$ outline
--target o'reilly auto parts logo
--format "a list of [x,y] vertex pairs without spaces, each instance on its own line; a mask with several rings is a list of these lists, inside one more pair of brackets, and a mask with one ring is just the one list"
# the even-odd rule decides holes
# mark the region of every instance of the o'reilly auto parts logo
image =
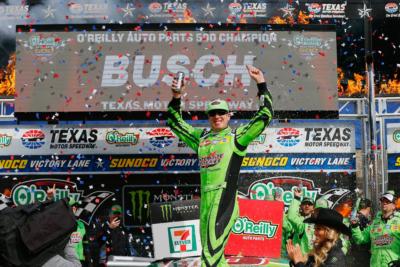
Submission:
[[163,148],[169,146],[173,143],[173,140],[175,137],[171,131],[165,128],[157,128],[147,132],[147,134],[152,137],[149,140],[150,143],[154,146],[158,148]]
[[187,226],[169,227],[168,228],[168,233],[170,253],[178,253],[196,251],[197,249],[197,245],[195,235],[195,229],[194,225],[185,225]]
[[0,148],[6,147],[10,145],[11,144],[12,136],[10,136],[6,134],[0,134]]
[[277,231],[278,225],[268,221],[263,221],[255,222],[250,219],[246,217],[239,217],[236,221],[232,228],[232,232],[235,234],[241,234],[256,235],[263,236],[267,238],[272,238],[276,235]]
[[300,131],[294,128],[283,128],[279,130],[277,134],[277,139],[276,139],[279,144],[286,147],[291,147],[297,145],[300,141]]
[[393,141],[397,143],[400,143],[400,130],[395,130],[393,133]]
[[65,47],[65,41],[60,37],[53,35],[46,36],[41,33],[40,35],[34,35],[30,37],[29,41],[24,44],[24,48],[25,47],[31,51],[34,55],[41,57],[43,57],[43,59],[48,58],[54,55],[56,51],[57,51]]
[[108,144],[113,144],[117,146],[132,146],[137,144],[139,139],[139,134],[137,133],[122,133],[116,130],[109,132],[106,133],[106,137],[105,139]]
[[98,129],[76,129],[72,128],[70,129],[54,129],[50,130],[51,138],[50,149],[92,149],[96,148],[96,142],[98,138]]
[[45,134],[40,130],[28,130],[22,135],[21,139],[22,143],[26,148],[33,149],[37,149],[43,146],[45,143],[44,138],[45,140]]

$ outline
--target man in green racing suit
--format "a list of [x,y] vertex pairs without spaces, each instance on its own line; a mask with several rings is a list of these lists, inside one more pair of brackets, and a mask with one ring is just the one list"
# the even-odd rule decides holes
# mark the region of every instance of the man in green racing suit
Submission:
[[176,90],[177,80],[173,80],[172,89],[173,98],[168,106],[168,119],[167,124],[176,135],[198,154],[200,168],[201,186],[200,227],[200,233],[203,250],[201,258],[202,266],[228,266],[224,256],[224,251],[230,231],[238,216],[237,191],[237,184],[242,160],[246,153],[246,149],[250,142],[260,135],[273,118],[272,98],[267,88],[262,71],[252,66],[246,65],[250,77],[257,83],[260,102],[258,111],[248,124],[239,127],[235,130],[227,126],[230,119],[229,107],[225,100],[214,100],[208,103],[206,111],[211,129],[194,128],[183,120],[180,109],[182,92]]
[[352,237],[356,244],[371,244],[371,254],[370,267],[384,267],[389,266],[389,262],[400,260],[400,213],[395,210],[395,199],[394,194],[387,192],[381,196],[380,200],[381,210],[376,216],[371,225],[361,231],[358,225],[357,220],[351,221],[352,225]]

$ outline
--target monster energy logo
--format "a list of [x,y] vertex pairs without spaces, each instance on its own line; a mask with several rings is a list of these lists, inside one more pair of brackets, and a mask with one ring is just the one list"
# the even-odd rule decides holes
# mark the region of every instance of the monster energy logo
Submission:
[[162,213],[162,217],[164,221],[168,221],[172,219],[172,205],[170,204],[162,204],[164,205],[160,205],[160,208]]
[[130,196],[131,196],[132,212],[132,216],[134,221],[144,222],[145,221],[149,218],[150,214],[150,210],[149,206],[150,202],[150,191],[138,190],[137,191],[133,191],[129,192]]

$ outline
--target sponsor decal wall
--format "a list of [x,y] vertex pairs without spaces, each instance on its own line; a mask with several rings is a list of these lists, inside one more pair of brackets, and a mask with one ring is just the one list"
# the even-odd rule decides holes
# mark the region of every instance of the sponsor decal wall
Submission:
[[[197,172],[200,164],[206,164],[211,159],[203,159],[200,163],[195,153],[182,142],[167,128],[143,128],[87,126],[79,127],[41,126],[43,127],[21,126],[17,128],[0,128],[0,173],[44,173],[48,172],[57,173],[97,173],[108,172],[112,173],[125,172],[172,172],[176,171],[191,172]],[[354,127],[350,124],[337,123],[332,125],[310,124],[301,124],[290,127],[269,127],[255,140],[249,145],[248,152],[242,163],[242,172],[261,171],[290,171],[297,170],[301,171],[340,170],[355,171],[355,140]]]

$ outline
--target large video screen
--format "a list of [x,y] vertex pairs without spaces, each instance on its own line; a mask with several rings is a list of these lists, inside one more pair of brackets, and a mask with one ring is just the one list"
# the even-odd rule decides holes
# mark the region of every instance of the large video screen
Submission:
[[171,96],[170,85],[175,74],[179,71],[184,72],[187,85],[184,97],[184,109],[190,111],[203,111],[208,101],[218,98],[227,100],[233,111],[253,111],[258,109],[257,88],[246,70],[247,64],[256,66],[264,72],[268,86],[274,98],[274,109],[279,112],[286,112],[285,117],[290,117],[290,112],[308,112],[337,113],[337,73],[336,33],[334,27],[325,25],[307,25],[292,28],[276,25],[231,25],[227,26],[213,25],[160,25],[111,26],[93,26],[88,30],[82,29],[69,32],[59,25],[53,30],[47,26],[38,26],[34,29],[26,27],[17,27],[16,78],[17,95],[15,104],[16,112],[57,112],[166,111]]

